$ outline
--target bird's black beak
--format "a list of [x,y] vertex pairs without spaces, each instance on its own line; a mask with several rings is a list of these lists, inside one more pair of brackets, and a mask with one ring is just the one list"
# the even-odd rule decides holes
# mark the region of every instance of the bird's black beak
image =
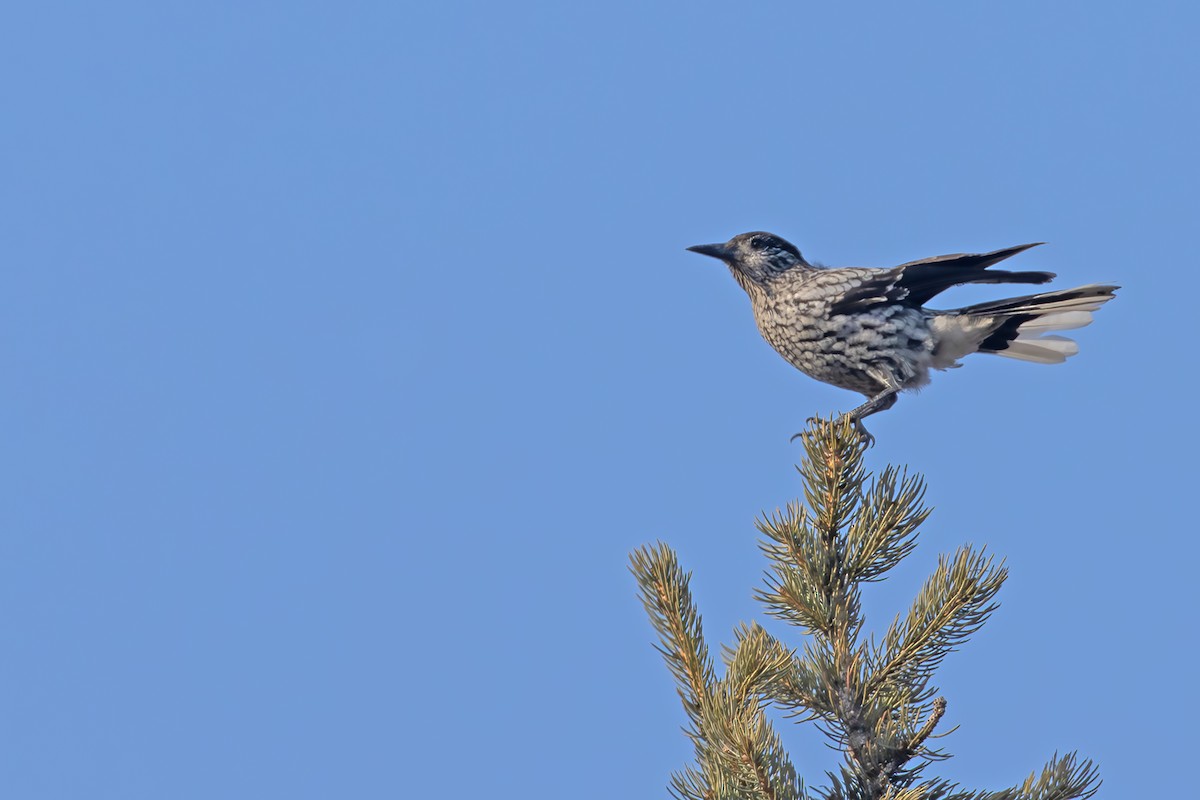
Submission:
[[687,248],[687,250],[726,261],[731,260],[732,256],[728,247],[724,244],[704,244],[692,246]]

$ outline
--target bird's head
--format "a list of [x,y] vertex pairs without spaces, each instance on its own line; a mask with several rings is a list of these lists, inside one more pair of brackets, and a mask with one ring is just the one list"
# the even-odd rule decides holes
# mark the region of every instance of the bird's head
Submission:
[[789,242],[778,236],[764,232],[750,232],[737,235],[724,244],[711,244],[688,247],[690,251],[717,258],[725,262],[741,285],[748,291],[753,287],[761,287],[771,282],[773,278],[794,268],[810,266],[803,258],[799,250]]

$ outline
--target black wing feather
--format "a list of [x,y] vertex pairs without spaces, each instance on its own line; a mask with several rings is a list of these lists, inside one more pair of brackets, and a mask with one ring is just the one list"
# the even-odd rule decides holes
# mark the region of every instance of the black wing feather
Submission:
[[1010,283],[1043,284],[1053,279],[1054,273],[1039,271],[987,271],[988,267],[1042,243],[1030,243],[982,254],[963,254],[943,255],[908,263],[877,273],[849,291],[831,307],[831,313],[850,313],[863,310],[875,305],[899,303],[914,306],[921,306],[938,294],[952,287],[970,283]]

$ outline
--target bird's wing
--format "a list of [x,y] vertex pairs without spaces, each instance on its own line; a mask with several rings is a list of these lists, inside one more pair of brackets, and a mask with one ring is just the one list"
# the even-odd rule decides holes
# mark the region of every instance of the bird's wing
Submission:
[[1040,284],[1050,281],[1055,274],[1041,271],[988,271],[988,267],[1042,243],[1030,243],[982,254],[958,254],[937,256],[878,271],[845,293],[830,309],[831,313],[850,313],[863,310],[879,304],[901,303],[919,307],[938,294],[954,286],[970,283],[1017,283]]

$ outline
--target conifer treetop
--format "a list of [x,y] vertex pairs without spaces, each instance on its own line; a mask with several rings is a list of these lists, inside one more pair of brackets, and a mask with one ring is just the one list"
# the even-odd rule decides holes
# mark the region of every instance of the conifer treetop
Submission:
[[[967,641],[997,608],[996,597],[1007,575],[1005,567],[985,552],[965,545],[942,557],[907,611],[898,614],[879,639],[864,636],[861,585],[880,580],[915,549],[919,529],[931,512],[923,506],[923,479],[891,466],[872,477],[863,467],[865,443],[849,421],[814,421],[803,435],[804,457],[799,467],[805,500],[756,521],[769,567],[757,596],[770,615],[799,629],[800,647],[790,649],[756,623],[743,624],[734,631],[734,646],[722,648],[723,675],[718,678],[685,573],[672,549],[662,542],[637,549],[630,557],[640,596],[660,640],[657,646],[676,681],[689,724],[684,730],[695,746],[695,763],[672,776],[669,791],[682,800],[1056,800],[1092,797],[1100,785],[1096,766],[1072,753],[1055,757],[1021,784],[1001,791],[970,791],[947,779],[926,777],[927,767],[950,756],[931,742],[950,732],[937,730],[948,704],[931,681],[944,658]],[[806,788],[765,710],[769,704],[784,710],[799,723],[813,722],[843,755],[843,763],[820,787]]]

